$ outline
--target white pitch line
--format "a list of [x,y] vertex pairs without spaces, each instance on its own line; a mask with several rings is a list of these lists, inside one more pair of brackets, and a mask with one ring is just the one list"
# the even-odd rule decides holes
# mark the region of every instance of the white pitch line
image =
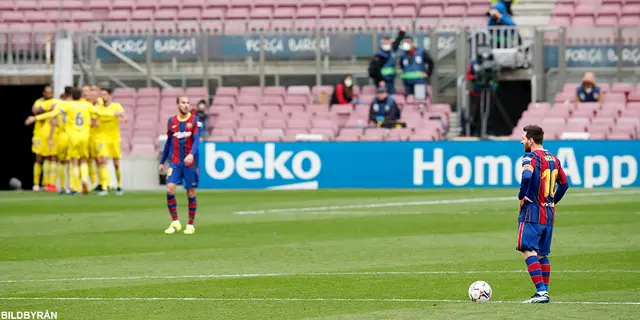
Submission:
[[[513,195],[508,197],[491,197],[481,198],[459,199],[449,199],[424,201],[402,202],[380,203],[352,205],[332,206],[310,207],[297,208],[275,209],[249,211],[239,211],[233,212],[233,214],[244,215],[250,215],[274,213],[283,213],[317,211],[336,211],[348,209],[361,209],[378,208],[397,207],[416,206],[431,205],[454,204],[463,204],[483,202],[494,201],[515,201],[517,198]],[[640,190],[626,190],[628,191],[579,193],[567,195],[570,197],[583,197],[600,196],[615,195],[636,194],[640,193]]]
[[[381,271],[359,272],[328,272],[306,273],[268,273],[226,274],[184,275],[135,276],[121,277],[93,277],[71,278],[31,279],[16,279],[12,280],[8,279],[0,280],[0,283],[23,283],[46,282],[87,281],[110,281],[133,280],[149,280],[192,279],[215,279],[238,278],[267,277],[299,277],[328,276],[347,276],[370,275],[414,275],[473,274],[489,274],[528,273],[526,270],[502,270],[492,271],[484,270],[482,271]],[[553,270],[554,274],[561,273],[640,273],[640,270]]]
[[[235,301],[256,301],[301,302],[399,302],[434,303],[432,302],[451,303],[467,303],[471,301],[467,300],[439,299],[420,299],[398,298],[212,298],[190,297],[122,297],[118,298],[102,297],[0,297],[0,300],[9,301],[18,301],[22,300],[33,301],[222,301],[226,302]],[[640,302],[608,302],[586,301],[551,301],[552,304],[596,305],[640,305]],[[497,300],[490,303],[501,303],[518,304],[522,303],[521,301],[505,300]]]

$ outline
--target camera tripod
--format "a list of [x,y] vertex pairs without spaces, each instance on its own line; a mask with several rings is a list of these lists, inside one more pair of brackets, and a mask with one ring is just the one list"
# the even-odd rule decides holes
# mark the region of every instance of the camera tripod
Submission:
[[[482,88],[480,94],[480,100],[478,105],[475,104],[468,109],[470,113],[467,118],[470,120],[474,118],[476,108],[479,108],[480,117],[480,138],[487,141],[488,137],[487,131],[489,118],[491,111],[492,101],[495,101],[496,108],[506,122],[508,126],[513,127],[512,123],[498,98],[490,85]],[[466,126],[467,137],[471,135],[471,121],[467,121]]]

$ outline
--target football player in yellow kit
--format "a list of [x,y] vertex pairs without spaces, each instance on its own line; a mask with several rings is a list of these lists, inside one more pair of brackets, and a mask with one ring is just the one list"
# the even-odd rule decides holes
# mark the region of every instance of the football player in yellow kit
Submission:
[[68,153],[71,164],[70,175],[71,194],[76,194],[81,188],[84,194],[88,193],[88,183],[89,171],[88,167],[89,147],[89,138],[92,119],[101,116],[120,116],[123,114],[117,114],[112,111],[99,109],[95,107],[89,102],[81,100],[82,91],[75,88],[71,91],[73,100],[61,102],[59,106],[50,112],[45,113],[37,116],[32,116],[27,119],[26,124],[32,123],[36,121],[50,119],[58,116],[62,113],[66,114],[67,119],[65,128],[69,139],[69,151]]
[[107,117],[99,116],[99,125],[95,128],[96,136],[96,151],[98,158],[98,168],[102,189],[99,194],[106,195],[108,191],[109,183],[108,162],[109,158],[113,160],[116,175],[117,185],[116,194],[122,196],[120,163],[119,161],[121,157],[119,120],[126,123],[127,119],[124,115],[124,110],[121,104],[111,100],[112,89],[108,88],[101,88],[101,97],[104,103],[103,108],[110,111],[123,114],[123,116],[116,118],[109,116]]
[[[39,191],[41,184],[50,185],[51,160],[50,156],[51,156],[48,143],[48,138],[51,132],[47,132],[43,140],[43,133],[51,128],[47,121],[42,120],[35,122],[32,141],[32,151],[35,155],[36,158],[33,169],[33,191]],[[50,111],[52,105],[55,101],[52,87],[48,84],[44,89],[41,97],[34,102],[32,109],[33,114],[36,115]],[[48,127],[43,129],[43,126],[47,126]],[[43,145],[47,143],[47,147]],[[43,179],[41,181],[41,174]]]

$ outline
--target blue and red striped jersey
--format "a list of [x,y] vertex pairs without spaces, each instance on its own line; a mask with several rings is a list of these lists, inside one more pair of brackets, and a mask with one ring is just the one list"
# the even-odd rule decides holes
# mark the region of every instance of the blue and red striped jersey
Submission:
[[[519,200],[525,196],[534,202],[522,207],[519,217],[519,222],[536,222],[540,224],[553,226],[555,218],[555,205],[561,198],[568,187],[568,180],[557,157],[546,150],[535,150],[524,155],[522,162],[523,168],[523,178]],[[561,191],[556,196],[557,186],[560,186]],[[529,176],[525,171],[531,171],[530,178],[524,179]]]
[[194,157],[194,164],[197,165],[198,155],[198,150],[200,138],[200,132],[203,125],[198,117],[194,113],[190,113],[185,119],[180,119],[178,115],[172,117],[168,119],[167,128],[167,141],[164,148],[160,163],[163,164],[168,159],[172,164],[179,165],[184,165],[184,159],[188,154],[192,154]]

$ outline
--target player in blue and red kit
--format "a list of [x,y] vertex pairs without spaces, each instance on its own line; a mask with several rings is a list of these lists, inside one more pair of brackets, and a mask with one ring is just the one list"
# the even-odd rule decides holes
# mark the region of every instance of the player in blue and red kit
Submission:
[[184,234],[195,234],[194,221],[197,207],[196,194],[196,190],[199,181],[198,152],[202,124],[198,117],[190,109],[190,105],[189,98],[185,96],[178,96],[177,101],[178,114],[168,119],[167,127],[167,140],[160,161],[159,169],[162,174],[164,171],[164,163],[169,159],[169,167],[167,171],[166,181],[167,189],[167,206],[171,215],[172,221],[169,227],[165,231],[166,234],[173,234],[182,229],[178,216],[177,209],[177,203],[175,195],[177,184],[184,183],[184,187],[187,191],[188,201],[188,211],[189,217],[188,224],[184,230]]
[[536,293],[524,303],[549,303],[549,290],[550,265],[548,257],[551,245],[555,215],[555,206],[562,198],[569,187],[567,178],[557,157],[542,147],[544,133],[541,127],[534,125],[525,126],[521,141],[526,153],[523,157],[522,178],[520,191],[518,196],[519,202],[518,234],[516,250],[521,251],[527,265],[530,276],[536,288]]

